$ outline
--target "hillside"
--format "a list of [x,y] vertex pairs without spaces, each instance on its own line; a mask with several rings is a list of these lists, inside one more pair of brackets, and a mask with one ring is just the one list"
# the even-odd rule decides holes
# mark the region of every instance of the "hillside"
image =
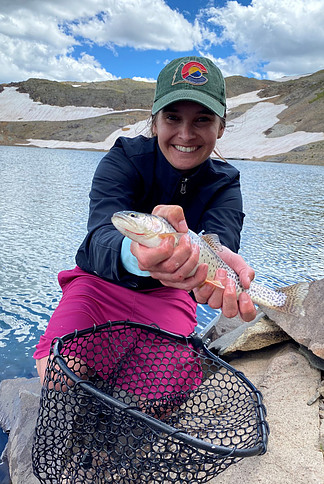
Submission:
[[[118,135],[132,136],[146,132],[156,83],[140,82],[129,79],[92,83],[55,82],[43,79],[30,79],[22,82],[0,85],[0,144],[5,145],[25,144],[35,146],[80,149],[109,150]],[[226,158],[240,158],[314,164],[324,164],[324,70],[311,75],[280,81],[260,80],[235,76],[226,78],[228,104],[226,133],[217,146]]]

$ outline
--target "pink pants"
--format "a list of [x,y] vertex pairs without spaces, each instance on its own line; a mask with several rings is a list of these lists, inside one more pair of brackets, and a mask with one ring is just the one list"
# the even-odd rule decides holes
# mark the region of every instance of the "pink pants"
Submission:
[[53,314],[44,335],[41,336],[34,355],[35,360],[48,356],[51,343],[54,337],[60,337],[75,330],[79,330],[106,323],[109,320],[127,320],[148,324],[154,324],[167,331],[187,336],[193,331],[196,325],[196,304],[187,292],[183,290],[164,287],[150,290],[134,291],[108,282],[94,275],[89,274],[78,268],[59,273],[58,280],[63,292],[62,299]]
[[[34,355],[35,360],[48,356],[52,340],[56,337],[60,337],[75,330],[80,330],[103,324],[108,321],[127,320],[148,324],[154,324],[165,330],[185,336],[193,332],[196,325],[196,304],[187,292],[182,290],[164,287],[150,290],[135,291],[113,284],[93,275],[87,273],[77,267],[75,269],[61,272],[58,277],[63,293],[62,299],[53,314],[44,335],[41,336]],[[161,394],[172,391],[179,391],[180,387],[188,389],[196,386],[200,380],[200,367],[189,347],[187,354],[182,351],[181,355],[173,345],[172,352],[165,351],[162,357],[161,352],[153,343],[150,355],[143,355],[139,349],[139,355],[134,354],[134,360],[133,364],[142,376],[131,376],[123,375],[123,384],[135,390],[149,394],[155,386],[155,393]],[[114,352],[114,348],[106,349],[107,353]],[[88,355],[86,359],[92,358]]]

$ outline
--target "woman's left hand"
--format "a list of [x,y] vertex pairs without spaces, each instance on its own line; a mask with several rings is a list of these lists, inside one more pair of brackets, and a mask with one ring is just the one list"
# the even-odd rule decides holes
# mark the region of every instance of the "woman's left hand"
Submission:
[[[226,269],[217,269],[215,279],[223,284],[224,288],[215,287],[208,283],[194,289],[195,297],[198,303],[208,304],[211,308],[218,309],[220,308],[225,317],[230,318],[234,317],[239,313],[241,317],[244,321],[252,321],[256,316],[256,309],[249,295],[245,293],[241,293],[237,301],[235,284],[233,280],[227,277]],[[255,275],[254,271],[244,260],[241,256],[231,251],[231,250],[223,246],[223,251],[218,254],[224,261],[229,266],[239,275],[242,286],[247,290]]]

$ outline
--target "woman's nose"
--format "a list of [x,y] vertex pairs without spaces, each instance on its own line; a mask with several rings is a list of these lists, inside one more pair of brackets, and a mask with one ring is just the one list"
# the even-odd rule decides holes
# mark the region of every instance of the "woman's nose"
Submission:
[[181,123],[181,125],[179,128],[179,133],[178,133],[180,138],[186,141],[193,139],[195,136],[194,128],[191,123],[189,123],[183,122],[185,123]]

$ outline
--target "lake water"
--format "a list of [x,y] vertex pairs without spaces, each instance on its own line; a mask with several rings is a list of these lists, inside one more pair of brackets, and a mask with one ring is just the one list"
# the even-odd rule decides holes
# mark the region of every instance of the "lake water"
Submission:
[[[7,378],[37,376],[32,355],[35,346],[60,298],[61,293],[57,281],[57,272],[74,267],[74,255],[85,234],[88,211],[88,195],[93,174],[104,153],[97,152],[58,150],[0,146],[0,380]],[[258,281],[273,287],[302,281],[322,278],[324,274],[323,230],[324,226],[324,167],[301,165],[234,161],[234,165],[240,170],[246,216],[240,252],[255,269]],[[200,330],[207,325],[218,312],[199,307],[198,317]]]
[[[97,152],[58,150],[0,146],[0,318],[0,379],[21,376],[29,377],[36,374],[31,356],[34,348],[61,296],[56,274],[61,270],[75,267],[74,255],[85,234],[88,211],[88,195],[94,170],[104,153]],[[262,283],[275,286],[324,277],[323,241],[324,214],[324,167],[299,165],[237,161],[233,165],[240,169],[246,217],[242,236],[241,253],[256,270],[258,280]],[[199,307],[199,327],[206,325],[215,315],[215,311]]]

